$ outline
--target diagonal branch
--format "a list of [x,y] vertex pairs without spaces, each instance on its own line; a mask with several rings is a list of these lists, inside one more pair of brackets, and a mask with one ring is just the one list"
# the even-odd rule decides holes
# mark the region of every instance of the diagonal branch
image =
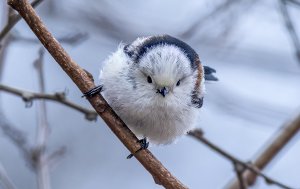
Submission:
[[8,92],[9,93],[22,97],[26,104],[26,106],[31,106],[33,100],[41,100],[41,99],[54,101],[76,110],[84,114],[86,119],[92,121],[97,119],[97,113],[93,110],[88,109],[81,106],[66,99],[66,94],[63,92],[58,92],[53,94],[49,94],[33,92],[23,90],[0,84],[0,91]]
[[211,142],[203,136],[203,134],[202,130],[198,129],[191,131],[188,134],[188,135],[193,137],[203,143],[209,147],[213,150],[232,162],[234,166],[235,165],[239,165],[242,169],[246,169],[250,171],[254,174],[259,176],[265,179],[265,181],[269,184],[273,184],[285,189],[291,189],[293,188],[288,186],[284,184],[283,184],[276,180],[271,178],[260,171],[261,170],[254,165],[249,163],[246,163],[240,160],[227,152]]
[[[294,119],[287,123],[283,126],[275,137],[271,139],[271,140],[267,146],[262,152],[256,159],[253,164],[260,170],[264,169],[276,156],[280,151],[280,150],[284,148],[291,139],[299,132],[300,128],[300,113],[299,115],[294,118]],[[256,174],[248,170],[244,172],[243,176],[248,185],[250,185],[250,186],[254,184],[257,176]],[[237,189],[239,188],[237,179],[236,180],[232,182],[228,188],[233,189]]]
[[[13,8],[18,11],[21,16],[22,16],[41,42],[61,67],[69,76],[81,91],[81,92],[85,92],[95,87],[94,83],[87,73],[77,64],[72,59],[47,29],[35,12],[34,10],[27,0],[8,0],[8,4]],[[108,104],[100,94],[88,99],[91,104],[113,132],[120,140],[132,153],[136,151],[140,148],[137,137],[132,133],[126,125],[117,115]],[[150,151],[146,149],[141,151],[135,155],[137,159],[149,172],[157,183],[162,185],[166,188],[187,188],[178,180],[155,158]]]

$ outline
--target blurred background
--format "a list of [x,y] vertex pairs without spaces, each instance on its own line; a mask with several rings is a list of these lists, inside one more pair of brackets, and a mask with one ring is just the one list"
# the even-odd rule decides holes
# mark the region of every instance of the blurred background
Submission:
[[[244,162],[254,160],[274,135],[279,132],[284,123],[294,118],[300,111],[300,48],[298,35],[300,35],[300,1],[294,0],[240,0],[192,1],[168,0],[131,1],[87,0],[83,1],[67,0],[44,0],[36,9],[50,31],[56,36],[73,59],[82,67],[87,70],[97,79],[104,59],[114,51],[120,42],[129,43],[138,37],[159,34],[169,34],[190,44],[198,53],[203,64],[215,68],[220,81],[207,84],[207,92],[198,125],[204,132],[206,138]],[[46,154],[51,154],[57,152],[55,162],[49,165],[50,186],[55,189],[116,188],[163,188],[154,183],[151,176],[136,159],[127,160],[128,151],[109,129],[99,117],[96,121],[88,121],[83,114],[58,103],[47,101],[47,118],[50,130],[47,142]],[[236,176],[232,163],[193,138],[184,136],[175,144],[164,146],[154,146],[149,149],[176,177],[190,188],[201,188],[214,189],[225,188]],[[0,169],[4,170],[17,188],[38,188],[36,175],[18,146],[8,136],[8,132],[3,125],[9,125],[22,132],[17,134],[29,148],[35,145],[41,103],[35,100],[30,108],[21,98],[0,90]],[[7,44],[1,46],[0,78],[1,84],[20,89],[38,92],[42,90],[39,81],[40,76],[33,64],[38,58],[41,46],[25,22],[21,19],[6,37]],[[263,171],[271,177],[290,186],[299,188],[300,137],[299,132]],[[43,57],[45,93],[66,92],[68,99],[84,107],[91,109],[89,103],[81,97],[81,93],[69,78],[46,51]],[[1,1],[1,27],[6,25],[8,7],[5,1]],[[259,178],[252,188],[259,189],[280,187],[266,184],[263,179]]]

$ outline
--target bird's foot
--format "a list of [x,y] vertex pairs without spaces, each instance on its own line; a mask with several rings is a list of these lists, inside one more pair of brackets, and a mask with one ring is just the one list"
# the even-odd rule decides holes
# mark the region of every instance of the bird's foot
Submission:
[[86,97],[89,98],[95,96],[95,95],[100,93],[102,90],[103,86],[102,85],[98,85],[100,86],[97,86],[94,88],[84,93],[83,93],[82,97]]
[[131,154],[127,156],[127,160],[128,159],[132,158],[135,154],[144,149],[147,149],[149,146],[149,141],[148,143],[146,138],[144,138],[138,141],[139,142],[141,146],[140,149],[139,149],[133,153],[131,153]]

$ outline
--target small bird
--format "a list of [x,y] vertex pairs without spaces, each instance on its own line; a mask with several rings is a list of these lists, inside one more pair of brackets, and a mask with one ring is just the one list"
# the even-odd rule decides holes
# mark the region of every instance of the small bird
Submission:
[[[203,99],[205,91],[204,80],[210,80],[214,81],[219,80],[212,74],[216,72],[213,68],[202,66],[198,54],[188,45],[182,41],[168,35],[157,35],[159,36],[142,37],[138,38],[130,44],[120,44],[117,50],[104,61],[104,65],[100,73],[100,86],[85,93],[84,96],[92,96],[101,91],[104,97],[113,109],[128,126],[140,139],[141,149],[149,147],[146,139],[154,144],[169,144],[178,138],[194,128],[199,111],[203,104]],[[133,156],[132,153],[129,158]]]

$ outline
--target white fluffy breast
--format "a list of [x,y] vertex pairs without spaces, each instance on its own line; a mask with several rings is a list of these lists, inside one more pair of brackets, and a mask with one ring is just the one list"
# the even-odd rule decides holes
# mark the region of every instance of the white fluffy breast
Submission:
[[[196,74],[189,74],[190,70],[187,58],[174,47],[157,50],[153,51],[141,60],[140,68],[147,69],[142,72],[138,69],[132,69],[131,65],[132,63],[130,59],[123,51],[123,47],[121,44],[116,52],[111,55],[104,63],[103,69],[100,74],[100,81],[103,86],[103,94],[105,98],[112,107],[121,118],[138,137],[147,137],[151,143],[160,144],[165,144],[173,142],[178,137],[183,135],[194,127],[199,110],[191,106],[191,92],[194,86]],[[157,86],[147,83],[147,78],[144,74],[149,72],[156,76],[154,79],[160,85],[166,85],[172,83],[176,83],[177,79],[184,78],[180,87],[174,87],[173,92],[164,98],[155,92]],[[166,64],[162,67],[158,65],[162,63]],[[156,56],[158,52],[162,56]]]

